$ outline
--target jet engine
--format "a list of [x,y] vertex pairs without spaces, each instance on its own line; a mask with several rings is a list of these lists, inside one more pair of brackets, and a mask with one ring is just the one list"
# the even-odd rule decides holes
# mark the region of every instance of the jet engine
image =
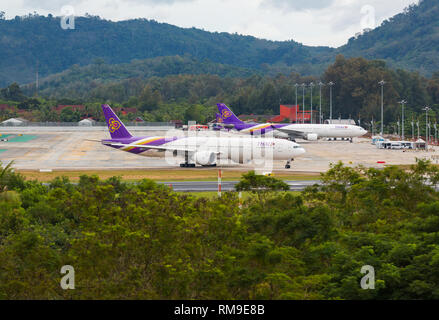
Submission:
[[318,135],[316,134],[307,134],[305,138],[306,140],[311,141],[317,141],[318,139]]
[[202,166],[215,166],[217,161],[217,157],[215,153],[206,151],[199,151],[201,152],[196,152],[194,155],[194,161],[198,164]]

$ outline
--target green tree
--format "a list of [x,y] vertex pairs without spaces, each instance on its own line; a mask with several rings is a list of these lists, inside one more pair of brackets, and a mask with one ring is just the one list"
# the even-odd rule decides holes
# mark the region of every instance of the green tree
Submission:
[[80,115],[78,111],[75,111],[71,108],[63,108],[60,114],[60,120],[63,122],[78,122],[80,119]]
[[245,191],[250,192],[254,194],[262,201],[267,197],[270,192],[281,191],[290,191],[289,185],[282,180],[270,176],[260,175],[256,174],[255,171],[251,171],[243,175],[239,183],[235,187],[236,191],[240,192]]

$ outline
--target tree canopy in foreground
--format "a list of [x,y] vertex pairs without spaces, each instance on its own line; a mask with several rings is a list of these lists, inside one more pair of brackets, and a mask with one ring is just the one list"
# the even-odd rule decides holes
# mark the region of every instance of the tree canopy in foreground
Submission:
[[[338,163],[322,176],[323,185],[311,187],[298,196],[288,192],[270,192],[264,197],[250,196],[240,208],[237,193],[228,193],[216,200],[174,193],[167,187],[145,180],[136,185],[123,183],[116,177],[103,182],[93,176],[82,176],[78,185],[71,184],[66,178],[57,178],[47,185],[32,181],[25,181],[17,174],[7,169],[1,177],[0,204],[0,299],[439,299],[439,194],[430,184],[438,182],[438,169],[429,163],[421,161],[407,171],[393,166],[382,170],[346,167]],[[366,265],[374,266],[376,273],[376,290],[364,290],[360,288],[361,268]],[[62,290],[60,269],[64,264],[75,267],[75,290]]]

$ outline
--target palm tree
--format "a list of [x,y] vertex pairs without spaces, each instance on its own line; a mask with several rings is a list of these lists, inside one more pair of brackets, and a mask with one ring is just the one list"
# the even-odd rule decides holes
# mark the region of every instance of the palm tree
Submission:
[[7,175],[12,172],[11,166],[12,168],[13,161],[12,161],[2,169],[1,166],[1,161],[0,164],[0,171],[1,169],[0,176],[0,193],[7,191],[7,187],[6,183]]

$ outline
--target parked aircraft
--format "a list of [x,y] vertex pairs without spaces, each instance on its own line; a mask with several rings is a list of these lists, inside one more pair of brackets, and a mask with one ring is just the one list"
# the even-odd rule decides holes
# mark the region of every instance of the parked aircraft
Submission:
[[257,134],[264,134],[273,130],[275,137],[282,138],[287,138],[294,141],[296,139],[302,139],[310,141],[316,141],[322,138],[345,138],[350,139],[351,143],[354,137],[359,137],[364,135],[368,132],[359,126],[350,125],[328,124],[277,124],[267,123],[263,124],[251,123],[246,123],[242,121],[224,104],[218,104],[219,115],[217,113],[217,122],[222,123],[225,128],[234,129],[242,133],[248,133],[252,135]]
[[221,159],[228,159],[240,164],[248,163],[253,160],[261,159],[272,160],[287,160],[286,168],[291,168],[291,161],[295,158],[305,153],[304,149],[296,143],[282,139],[273,139],[257,137],[215,136],[193,136],[189,135],[180,137],[162,137],[158,136],[134,137],[127,129],[108,104],[102,107],[110,133],[111,139],[101,140],[102,144],[119,150],[143,156],[147,156],[146,151],[153,150],[157,150],[163,152],[170,152],[171,155],[176,156],[179,154],[184,155],[184,162],[179,166],[184,167],[195,167],[197,164],[203,166],[216,166]]

